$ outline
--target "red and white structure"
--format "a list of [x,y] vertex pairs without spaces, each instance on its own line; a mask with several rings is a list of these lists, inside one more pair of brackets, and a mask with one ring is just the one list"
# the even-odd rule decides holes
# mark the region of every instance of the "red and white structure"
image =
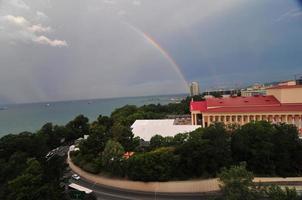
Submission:
[[206,127],[215,122],[221,122],[228,124],[236,123],[242,125],[251,121],[266,120],[275,123],[281,123],[295,124],[299,129],[301,133],[302,129],[302,85],[279,85],[267,89],[267,95],[263,96],[238,97],[218,98],[210,98],[203,101],[191,101],[190,106],[192,125],[201,125],[202,127]]

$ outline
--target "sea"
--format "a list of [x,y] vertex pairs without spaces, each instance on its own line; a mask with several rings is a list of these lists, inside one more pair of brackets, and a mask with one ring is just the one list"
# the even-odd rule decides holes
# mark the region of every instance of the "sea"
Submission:
[[100,115],[105,115],[110,116],[111,112],[120,107],[127,105],[133,105],[140,106],[150,104],[161,104],[176,103],[187,96],[186,94],[178,94],[174,95],[147,96],[141,97],[127,97],[119,98],[97,99],[83,100],[54,102],[32,103],[20,104],[0,105],[0,138],[7,134],[16,134],[25,131],[34,132],[38,130],[46,123],[50,122],[59,125],[64,125],[76,117],[77,115],[82,114],[87,117],[88,117],[90,122],[95,120]]

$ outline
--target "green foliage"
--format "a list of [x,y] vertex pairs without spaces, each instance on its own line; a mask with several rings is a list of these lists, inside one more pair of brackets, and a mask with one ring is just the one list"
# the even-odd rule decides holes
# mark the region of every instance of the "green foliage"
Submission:
[[91,133],[88,138],[80,143],[79,148],[81,149],[81,153],[84,154],[91,154],[95,156],[97,156],[104,150],[107,139],[107,137],[104,131],[105,131],[105,127],[98,126],[97,129],[93,129],[91,132]]
[[179,176],[184,178],[199,177],[201,176],[206,177],[210,177],[215,176],[219,169],[225,166],[229,166],[232,160],[231,156],[230,145],[230,139],[223,125],[221,124],[215,124],[203,129],[198,129],[190,133],[187,141],[177,147],[176,153],[180,155],[181,162],[180,160]]
[[154,135],[150,140],[150,149],[153,150],[160,147],[164,147],[175,146],[183,144],[188,138],[188,134],[184,134],[181,133],[174,136],[175,137],[168,136],[164,137],[160,135]]
[[242,163],[238,166],[231,166],[229,169],[225,168],[218,174],[221,190],[222,188],[223,195],[221,199],[226,200],[254,200],[258,199],[279,200],[298,200],[302,199],[302,197],[298,195],[295,189],[291,189],[286,186],[284,190],[279,186],[275,185],[271,185],[257,186],[257,183],[254,183],[253,180],[254,177],[252,172],[246,170],[246,163]]
[[113,173],[113,172],[117,175],[119,175],[123,173],[121,164],[123,161],[123,155],[125,151],[124,150],[123,146],[118,142],[113,140],[109,140],[106,144],[105,148],[102,154],[102,160],[103,168],[107,171],[111,173]]
[[66,124],[66,127],[72,131],[71,139],[76,139],[80,137],[83,137],[84,134],[88,135],[89,133],[89,119],[83,115],[79,115],[73,120]]
[[49,150],[62,142],[54,138],[57,136],[62,137],[57,131],[58,130],[57,126],[53,126],[49,123],[45,125],[36,133],[23,132],[17,135],[8,135],[0,138],[0,199],[42,199],[64,199],[59,184],[60,180],[63,175],[66,166],[65,162],[65,158],[54,156],[50,159],[46,160],[45,157]]
[[130,128],[119,123],[115,123],[112,128],[111,132],[112,136],[112,140],[113,139],[119,142],[123,147],[126,151],[130,151],[135,149],[136,146],[134,146],[133,139],[134,136]]
[[48,199],[58,200],[62,198],[60,195],[62,191],[54,188],[54,186],[44,181],[42,176],[43,172],[43,169],[40,163],[35,159],[29,159],[27,162],[27,167],[21,175],[12,180],[8,182],[9,194],[6,199],[11,200],[31,200],[35,199],[39,200]]
[[298,138],[298,133],[296,128],[291,125],[279,124],[274,125],[264,121],[252,122],[241,127],[236,130],[232,139],[232,148],[233,158],[235,162],[246,161],[248,168],[258,175],[272,175],[291,176],[301,174],[301,166],[302,162],[301,151],[302,149],[301,142]]
[[104,127],[106,132],[108,132],[112,126],[113,125],[113,121],[110,117],[106,116],[99,115],[96,122],[93,123],[92,126],[95,124],[100,126]]
[[131,123],[128,119],[127,121],[128,116],[129,116],[137,112],[138,110],[138,108],[136,106],[132,105],[127,105],[120,108],[119,108],[112,112],[111,117],[115,123],[119,123],[123,125],[130,126]]
[[168,147],[160,148],[156,150],[146,153],[136,154],[128,159],[127,166],[127,175],[130,179],[134,180],[147,181],[164,181],[169,180],[175,178],[174,173],[177,167],[179,160],[178,156],[174,155],[174,148]]
[[165,146],[164,145],[164,137],[160,135],[155,135],[151,137],[150,142],[150,147],[151,149],[155,149],[161,147]]
[[189,136],[189,134],[187,133],[178,133],[180,134],[176,134],[173,138],[173,142],[172,140],[173,145],[178,146],[182,145],[183,144],[188,140]]
[[241,164],[243,165],[237,166],[233,166],[228,169],[224,168],[220,174],[218,174],[219,179],[221,183],[220,186],[222,190],[224,197],[225,200],[253,200],[259,198],[259,193],[256,189],[253,183],[253,173],[246,170],[245,165]]
[[276,185],[272,185],[268,187],[267,186],[264,190],[264,194],[269,198],[267,199],[274,200],[301,200],[302,198],[302,197],[298,196],[297,192],[296,192],[295,188],[291,189],[287,187],[286,186],[284,190],[280,188],[281,187]]
[[45,144],[46,140],[43,138],[33,134],[29,132],[22,132],[21,134],[15,135],[10,134],[5,136],[0,139],[0,147],[1,151],[0,152],[0,156],[2,159],[6,159],[10,158],[11,155],[18,151],[21,152],[27,153],[36,157],[44,156],[48,151],[48,149]]

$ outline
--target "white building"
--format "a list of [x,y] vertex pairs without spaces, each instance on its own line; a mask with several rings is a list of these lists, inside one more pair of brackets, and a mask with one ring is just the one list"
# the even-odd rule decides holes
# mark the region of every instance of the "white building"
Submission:
[[150,141],[151,137],[158,134],[164,137],[169,136],[174,136],[179,133],[184,133],[191,132],[202,126],[198,125],[175,125],[174,123],[174,119],[159,119],[154,120],[136,120],[131,126],[134,136],[138,136],[146,141]]
[[200,94],[200,90],[199,83],[197,82],[192,82],[190,85],[190,94],[191,96],[195,96]]

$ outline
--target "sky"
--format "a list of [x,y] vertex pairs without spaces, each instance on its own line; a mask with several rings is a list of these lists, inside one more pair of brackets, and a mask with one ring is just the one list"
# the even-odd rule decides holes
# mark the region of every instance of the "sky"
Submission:
[[257,82],[291,79],[297,74],[302,74],[302,5],[296,0],[156,0],[87,0],[83,1],[65,0],[0,0],[0,104],[83,99],[184,93],[188,93],[188,82],[199,81],[202,91],[212,88],[240,87]]

